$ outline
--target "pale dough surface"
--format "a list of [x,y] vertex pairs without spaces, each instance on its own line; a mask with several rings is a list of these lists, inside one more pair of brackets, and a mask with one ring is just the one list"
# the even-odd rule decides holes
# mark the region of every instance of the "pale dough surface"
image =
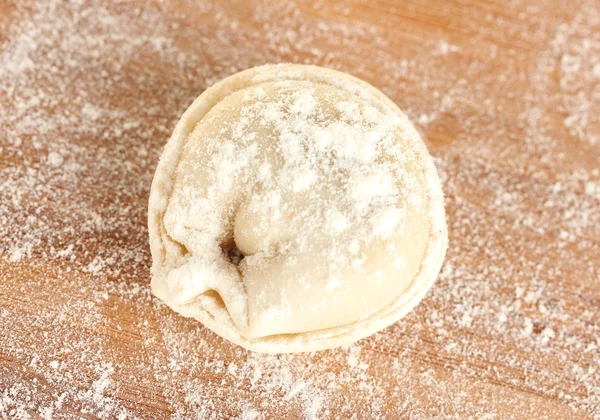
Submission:
[[[248,70],[225,79],[203,93],[183,115],[165,149],[153,180],[149,210],[150,239],[153,258],[152,291],[182,315],[194,317],[218,334],[249,349],[264,352],[289,352],[318,350],[351,343],[389,325],[411,310],[429,290],[440,268],[448,244],[441,188],[433,162],[418,134],[403,113],[377,89],[346,74],[318,67],[299,65],[269,65]],[[244,257],[230,257],[238,249]]]

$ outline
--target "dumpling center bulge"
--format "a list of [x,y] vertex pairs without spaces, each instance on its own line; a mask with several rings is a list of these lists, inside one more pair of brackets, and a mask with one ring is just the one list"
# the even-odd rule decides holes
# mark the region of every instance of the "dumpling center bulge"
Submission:
[[[203,117],[188,138],[177,170],[174,191],[164,218],[164,225],[170,236],[188,249],[189,253],[181,259],[179,268],[171,271],[168,282],[174,295],[181,289],[181,299],[191,300],[211,289],[221,295],[234,323],[250,337],[252,328],[252,305],[272,299],[279,282],[284,275],[297,284],[295,288],[281,288],[275,307],[284,312],[291,297],[286,294],[320,286],[335,299],[343,298],[348,269],[367,278],[382,278],[379,261],[387,254],[398,256],[393,264],[402,265],[404,258],[398,254],[396,234],[407,218],[406,180],[410,179],[409,169],[410,153],[400,145],[397,127],[377,109],[346,92],[323,85],[298,81],[266,83],[239,91],[225,98]],[[260,273],[263,284],[249,302],[248,287]],[[322,295],[313,292],[310,297],[318,300]],[[411,203],[418,207],[423,203]]]

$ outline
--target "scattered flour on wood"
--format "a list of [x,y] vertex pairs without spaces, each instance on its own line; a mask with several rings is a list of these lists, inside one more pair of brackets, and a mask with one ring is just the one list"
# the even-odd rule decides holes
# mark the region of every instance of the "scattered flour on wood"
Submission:
[[[507,415],[535,418],[600,418],[600,180],[599,143],[600,11],[592,0],[553,6],[552,16],[530,2],[518,1],[498,8],[473,6],[449,39],[403,18],[419,11],[386,4],[386,19],[376,19],[369,5],[289,2],[232,6],[218,2],[147,3],[52,0],[8,3],[0,21],[0,326],[0,418],[241,418],[501,418]],[[344,70],[373,82],[405,110],[423,133],[438,166],[447,198],[450,246],[444,270],[423,304],[400,322],[350,348],[299,355],[255,355],[228,344],[194,322],[175,315],[149,294],[149,256],[146,223],[148,189],[162,148],[180,114],[205,87],[246,67],[281,61],[309,62]],[[428,11],[428,19],[445,19],[454,4]],[[408,43],[402,34],[412,31],[419,42]]]

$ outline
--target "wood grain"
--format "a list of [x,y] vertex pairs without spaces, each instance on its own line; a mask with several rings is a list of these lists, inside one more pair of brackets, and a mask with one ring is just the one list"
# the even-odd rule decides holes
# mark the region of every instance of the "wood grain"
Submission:
[[[600,418],[600,56],[600,2],[431,0],[319,1],[126,1],[0,1],[0,385],[0,417],[5,418],[353,418]],[[395,325],[348,348],[309,354],[274,356],[253,355],[219,338],[194,321],[178,316],[150,295],[146,217],[148,193],[155,165],[172,128],[185,108],[210,84],[239,70],[268,62],[301,62],[333,67],[363,78],[391,97],[415,122],[435,159],[444,185],[450,237],[447,261],[433,290],[417,309]]]

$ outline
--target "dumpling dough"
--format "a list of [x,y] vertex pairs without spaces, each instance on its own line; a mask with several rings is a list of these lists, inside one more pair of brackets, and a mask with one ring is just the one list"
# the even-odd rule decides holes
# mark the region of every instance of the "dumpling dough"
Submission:
[[406,314],[425,296],[439,272],[448,242],[441,187],[433,162],[414,127],[392,102],[372,86],[344,73],[313,66],[285,64],[261,66],[231,76],[208,89],[185,111],[163,153],[152,184],[149,206],[149,227],[152,256],[152,291],[180,314],[195,318],[219,335],[250,350],[273,353],[311,351],[346,345],[388,326]]

